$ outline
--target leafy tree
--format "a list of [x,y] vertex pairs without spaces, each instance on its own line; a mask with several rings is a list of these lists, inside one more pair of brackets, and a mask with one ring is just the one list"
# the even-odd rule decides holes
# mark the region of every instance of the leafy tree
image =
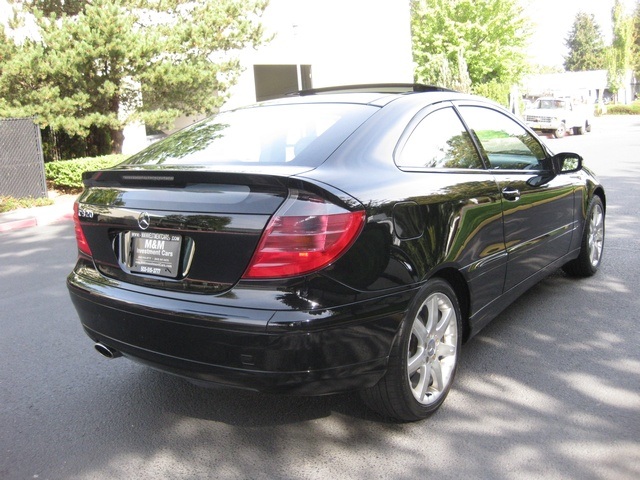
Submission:
[[616,0],[613,7],[612,12],[613,40],[608,56],[608,78],[609,88],[615,95],[623,84],[626,72],[633,67],[633,18],[625,13],[624,5],[620,0]]
[[260,44],[263,40],[263,31],[258,20],[269,0],[14,0],[21,4],[23,12],[33,14],[38,27],[37,38],[25,39],[3,63],[0,73],[0,114],[7,116],[36,116],[41,127],[85,137],[100,130],[108,131],[113,153],[121,152],[124,125],[140,120],[153,128],[168,127],[178,116],[211,113],[224,103],[229,88],[237,81],[241,66],[235,53],[243,48]]
[[534,64],[530,66],[530,73],[535,74],[554,74],[562,73],[566,70],[564,67],[557,65],[551,66],[553,65],[538,64]]
[[440,86],[467,93],[471,93],[472,87],[472,83],[468,72],[468,68],[462,52],[458,51],[456,62],[451,62],[445,54],[441,54],[433,55],[430,61],[430,71],[433,80],[429,82]]
[[634,41],[633,24],[633,18],[625,13],[624,3],[620,0],[616,0],[612,12],[613,37],[612,44],[613,49],[617,52],[617,56],[619,60],[619,65],[622,69],[626,69],[630,67],[632,60],[632,46]]
[[[416,81],[450,87],[465,83],[465,75],[459,72],[464,69],[463,60],[466,64],[472,88],[491,82],[510,85],[518,82],[527,71],[526,45],[531,32],[530,24],[517,0],[411,0],[413,53]],[[452,85],[447,84],[445,72],[454,72]]]
[[565,40],[565,44],[569,49],[569,54],[565,57],[564,66],[567,71],[583,71],[603,69],[605,67],[606,57],[605,43],[599,26],[595,20],[594,14],[589,15],[580,11],[576,16],[571,30],[568,37]]
[[634,39],[633,52],[633,60],[634,68],[636,79],[640,79],[640,0],[638,0],[636,4],[635,11],[633,17],[633,35]]

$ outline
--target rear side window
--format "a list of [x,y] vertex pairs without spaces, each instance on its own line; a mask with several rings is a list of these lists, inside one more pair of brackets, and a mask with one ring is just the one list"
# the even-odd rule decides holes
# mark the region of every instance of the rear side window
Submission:
[[496,169],[539,169],[541,160],[546,156],[539,142],[519,124],[507,116],[490,108],[466,106],[460,108],[461,114],[467,124],[476,136],[489,162],[489,168]]
[[411,134],[396,160],[398,167],[423,168],[451,168],[480,169],[484,168],[477,151],[474,146],[468,133],[452,107],[446,107],[431,113],[422,120]]
[[180,131],[130,158],[122,165],[192,165],[196,166],[257,164],[264,165],[295,165],[318,166],[356,129],[379,108],[367,105],[347,104],[297,104],[285,105],[260,106],[223,113]]

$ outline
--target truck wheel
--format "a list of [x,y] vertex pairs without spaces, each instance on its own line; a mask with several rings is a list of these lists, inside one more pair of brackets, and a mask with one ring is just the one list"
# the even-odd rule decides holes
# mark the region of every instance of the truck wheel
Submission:
[[573,133],[576,135],[584,135],[586,132],[586,130],[584,126],[579,126],[581,127],[574,127],[573,129]]
[[560,138],[564,137],[566,131],[566,127],[564,123],[561,123],[559,127],[555,130],[553,134],[555,138]]

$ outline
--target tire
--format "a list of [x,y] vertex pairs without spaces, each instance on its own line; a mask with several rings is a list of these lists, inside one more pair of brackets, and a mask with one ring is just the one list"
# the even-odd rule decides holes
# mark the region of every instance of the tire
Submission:
[[566,131],[566,127],[564,123],[561,123],[559,127],[553,132],[553,136],[556,138],[561,138],[565,136]]
[[581,242],[581,246],[579,255],[576,259],[569,262],[563,266],[563,270],[569,275],[581,277],[588,277],[594,275],[597,271],[601,263],[604,244],[605,230],[605,213],[602,201],[599,196],[594,196],[591,201],[588,207],[586,221]]
[[582,126],[578,127],[574,127],[573,129],[573,133],[576,135],[584,135],[585,133],[585,126]]
[[415,297],[401,324],[400,330],[392,349],[386,374],[376,385],[362,392],[361,397],[369,407],[383,416],[400,421],[414,421],[426,418],[438,409],[444,401],[452,385],[457,368],[462,335],[461,314],[456,294],[448,283],[440,279],[429,280]]

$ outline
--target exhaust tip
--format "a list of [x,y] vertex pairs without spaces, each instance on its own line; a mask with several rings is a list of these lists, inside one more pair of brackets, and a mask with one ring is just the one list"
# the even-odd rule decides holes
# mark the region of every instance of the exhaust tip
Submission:
[[103,356],[109,359],[113,359],[121,356],[120,352],[110,347],[98,342],[94,346],[94,347],[98,353],[99,353]]

